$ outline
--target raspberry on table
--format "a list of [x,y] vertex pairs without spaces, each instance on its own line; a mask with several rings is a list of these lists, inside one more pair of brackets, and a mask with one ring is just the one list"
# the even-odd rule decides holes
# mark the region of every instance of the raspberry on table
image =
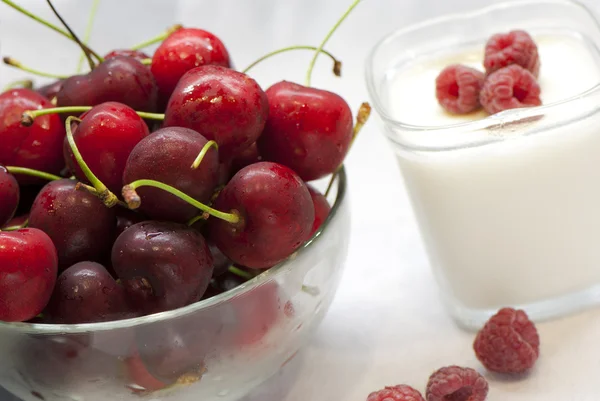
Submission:
[[488,384],[485,378],[476,371],[474,369],[456,366],[448,366],[438,370],[431,375],[428,382],[426,390],[426,397],[427,401],[482,401],[486,399],[488,391]]
[[542,104],[540,96],[541,89],[536,79],[531,72],[516,64],[499,69],[488,76],[485,80],[482,87],[479,98],[482,105],[489,114],[494,114],[504,110],[517,108],[537,106]]
[[516,64],[528,70],[536,77],[539,75],[540,61],[537,45],[529,34],[522,30],[516,30],[506,33],[501,33],[493,35],[488,41],[485,47],[484,65],[487,74],[513,64]]
[[372,393],[368,396],[367,401],[425,401],[420,392],[411,387],[407,385],[401,384],[402,385],[391,386],[387,386],[383,389]]
[[481,71],[463,65],[455,64],[444,68],[436,78],[436,96],[439,103],[446,111],[456,114],[465,114],[476,110],[480,108],[479,95],[485,76]]
[[473,345],[476,356],[488,370],[503,373],[522,373],[532,368],[539,356],[539,336],[535,326],[524,311],[510,308],[504,308],[492,316],[477,335]]

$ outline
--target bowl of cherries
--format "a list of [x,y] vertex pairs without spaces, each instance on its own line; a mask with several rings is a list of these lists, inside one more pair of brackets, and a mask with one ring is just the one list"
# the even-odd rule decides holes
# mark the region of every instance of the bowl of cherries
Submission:
[[[152,40],[131,48],[113,50],[102,56],[81,41],[48,0],[61,25],[53,24],[7,0],[1,1],[78,44],[90,69],[38,87],[27,81],[14,82],[0,94],[0,378],[0,385],[24,400],[184,399],[238,399],[279,370],[300,349],[326,313],[337,289],[348,248],[350,222],[343,161],[371,110],[364,102],[355,116],[340,95],[310,86],[310,76],[317,57],[322,54],[333,58],[335,75],[340,75],[341,63],[323,49],[332,31],[319,46],[297,46],[271,52],[259,61],[286,51],[314,51],[305,86],[284,80],[263,90],[246,69],[234,69],[227,48],[217,36],[199,28],[176,25]],[[4,63],[36,75],[40,72],[6,56]],[[158,44],[152,55],[142,50],[148,44]]]

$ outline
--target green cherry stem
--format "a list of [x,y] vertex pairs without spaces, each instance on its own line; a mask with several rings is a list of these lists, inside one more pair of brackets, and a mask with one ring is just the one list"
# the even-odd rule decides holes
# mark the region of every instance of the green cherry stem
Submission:
[[[258,59],[252,63],[241,72],[246,73],[255,66],[265,60],[273,56],[286,52],[294,50],[310,50],[315,51],[319,49],[314,46],[309,46],[302,45],[298,46],[292,46],[276,50],[265,55]],[[329,52],[321,48],[320,52],[330,57],[334,63],[333,72],[335,76],[340,77],[341,73],[342,62],[337,59]]]
[[143,65],[150,65],[152,64],[152,60],[151,58],[147,58],[140,61]]
[[71,126],[73,121],[81,122],[81,119],[70,115],[65,122],[66,137],[72,152],[79,166],[86,177],[96,191],[97,195],[107,207],[112,207],[116,205],[119,199],[111,192],[108,189],[94,174],[87,165],[78,149],[73,136]]
[[[47,27],[67,38],[74,41],[74,38],[66,31],[44,19],[32,13],[10,0],[0,0],[7,5],[23,14]],[[104,59],[97,54],[97,53],[85,46],[88,51],[101,63]]]
[[157,43],[161,42],[169,36],[174,32],[182,28],[182,24],[175,24],[157,36],[153,38],[138,44],[129,48],[132,50],[139,50]]
[[[31,126],[36,118],[41,116],[50,114],[73,113],[82,113],[91,110],[93,106],[67,106],[65,107],[58,107],[41,109],[33,110],[29,110],[25,111],[22,115],[21,124],[25,126]],[[164,114],[158,113],[151,113],[135,111],[139,116],[145,119],[160,120],[164,120]]]
[[141,179],[124,186],[122,193],[124,199],[130,209],[137,209],[141,203],[141,199],[135,190],[141,187],[148,186],[158,188],[170,193],[185,201],[195,207],[217,218],[219,218],[233,224],[239,223],[240,219],[239,214],[235,211],[228,213],[216,210],[198,201],[174,187],[168,185],[157,181],[146,179]]
[[186,224],[186,225],[190,227],[192,226],[196,223],[201,220],[206,220],[210,216],[208,213],[204,212],[190,219]]
[[[360,132],[370,116],[371,112],[371,107],[368,102],[363,102],[360,107],[356,117],[356,123],[353,128],[353,133],[350,144],[349,149],[350,150],[356,138]],[[343,166],[343,162],[333,173],[329,182],[326,190],[324,196],[327,197],[339,172]]]
[[1,229],[0,231],[16,231],[27,227],[29,223],[29,219],[26,219],[22,224],[13,226],[6,227]]
[[67,76],[49,73],[31,68],[24,65],[20,62],[10,57],[3,57],[3,63],[7,65],[21,70],[35,75],[52,78],[59,79],[63,79],[67,78]]
[[[88,44],[90,39],[93,28],[95,18],[100,1],[101,0],[93,0],[89,15],[88,14],[88,19],[82,43],[86,45]],[[86,52],[82,52],[77,66],[76,73],[79,74],[83,68],[83,64],[86,58],[85,53]]]
[[39,178],[50,181],[60,180],[62,177],[41,171],[27,168],[23,167],[13,166],[7,166],[6,168],[8,172],[14,175],[25,175]]
[[228,268],[228,271],[233,274],[242,278],[249,280],[254,279],[252,278],[257,277],[251,273],[246,271],[239,268],[234,265],[230,265]]
[[2,91],[6,91],[12,89],[19,88],[32,89],[33,87],[33,81],[31,80],[26,79],[24,80],[19,80],[11,82],[4,87]]
[[313,71],[316,61],[319,55],[322,51],[324,47],[333,34],[337,29],[353,10],[362,0],[355,0],[342,16],[331,29],[327,34],[317,49],[310,63],[307,71],[306,80],[306,86],[310,86],[311,84],[312,71]]
[[201,163],[204,157],[210,148],[212,147],[218,150],[218,144],[213,140],[209,140],[203,147],[196,158],[191,166],[192,169],[197,169]]

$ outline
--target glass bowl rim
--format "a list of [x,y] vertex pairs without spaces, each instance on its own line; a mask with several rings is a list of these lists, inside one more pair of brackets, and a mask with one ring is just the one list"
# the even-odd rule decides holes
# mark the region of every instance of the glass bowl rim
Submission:
[[[534,117],[567,103],[583,98],[600,89],[600,83],[583,92],[562,100],[534,107],[522,108],[508,110],[477,120],[439,126],[416,125],[404,123],[395,119],[388,114],[377,93],[373,63],[377,53],[387,43],[415,31],[430,28],[434,26],[453,21],[470,20],[482,15],[494,13],[496,11],[511,8],[521,8],[533,5],[561,5],[569,7],[577,7],[586,14],[595,24],[600,32],[600,17],[593,13],[589,7],[577,0],[511,0],[477,8],[468,12],[452,13],[429,19],[395,30],[383,36],[370,51],[365,61],[365,79],[372,102],[380,117],[388,124],[397,129],[408,131],[420,131],[437,132],[460,128],[474,131],[483,130],[498,125],[517,121],[526,118]],[[391,138],[401,146],[412,147],[404,144],[398,138]]]
[[318,240],[336,216],[338,211],[347,195],[347,174],[343,165],[335,179],[337,191],[335,200],[331,208],[329,215],[312,237],[307,241],[295,252],[283,261],[239,286],[223,293],[191,304],[177,309],[133,318],[103,322],[75,324],[58,324],[15,322],[6,322],[0,321],[0,330],[39,335],[60,334],[79,334],[129,328],[160,322],[189,315],[206,308],[226,302],[264,284],[269,280],[282,274],[292,269],[292,263],[298,254],[305,252]]

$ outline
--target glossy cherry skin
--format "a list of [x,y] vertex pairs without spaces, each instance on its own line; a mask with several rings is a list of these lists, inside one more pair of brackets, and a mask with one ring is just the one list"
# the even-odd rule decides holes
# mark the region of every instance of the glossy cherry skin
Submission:
[[233,224],[214,217],[208,218],[208,237],[221,251],[235,263],[251,268],[262,269],[268,268],[287,258],[305,241],[311,230],[314,219],[314,208],[310,194],[306,185],[291,169],[275,163],[259,162],[246,167],[238,172],[222,190],[212,206],[218,210],[229,212],[234,211],[240,215],[240,222]]
[[[122,178],[127,160],[134,147],[143,139],[149,135],[148,127],[141,117],[136,114],[135,110],[121,103],[115,102],[107,102],[96,106],[81,116],[81,123],[72,125],[74,140],[83,159],[96,177],[106,185],[110,191],[119,196],[123,186]],[[64,139],[63,151],[66,163],[70,170],[80,181],[87,182],[87,179],[77,163],[66,138]]]
[[184,225],[168,222],[145,221],[130,227],[117,238],[112,249],[112,266],[121,280],[131,304],[135,309],[147,313],[161,312],[178,308],[198,301],[206,290],[213,272],[213,260],[205,240],[200,233]]
[[64,79],[60,79],[55,81],[35,89],[35,91],[50,100],[51,100],[55,97],[62,87],[62,86]]
[[313,187],[307,184],[313,203],[315,212],[315,217],[311,231],[309,237],[309,239],[314,235],[328,217],[331,207],[325,196]]
[[162,97],[168,99],[182,76],[191,69],[204,65],[217,65],[230,68],[230,58],[227,50],[221,40],[211,33],[200,29],[192,28],[182,28],[169,35],[156,50],[152,58],[151,68]]
[[0,320],[16,322],[29,320],[38,315],[46,305],[51,295],[57,277],[57,253],[51,239],[42,231],[34,228],[28,228],[10,232],[0,232]]
[[63,270],[78,262],[85,261],[100,261],[109,252],[116,224],[114,208],[108,208],[95,196],[85,190],[75,190],[76,180],[62,179],[47,184],[38,195],[31,209],[29,226],[43,230],[52,240],[58,252],[59,264],[59,270]]
[[332,173],[343,161],[348,151],[353,133],[353,122],[352,113],[347,103],[337,94],[284,81],[272,86],[266,91],[269,103],[269,116],[265,129],[257,143],[260,153],[264,160],[276,162],[290,167],[305,181],[315,180]]
[[232,159],[230,165],[230,177],[246,166],[256,163],[262,160],[262,158],[259,153],[256,143],[253,143],[248,147],[237,154]]
[[117,284],[115,280],[109,273],[104,266],[94,262],[79,262],[63,271],[58,278],[52,295],[44,312],[47,322],[71,324],[100,322],[121,319],[133,316],[129,311],[125,298],[123,288]]
[[231,158],[255,142],[263,130],[268,114],[268,102],[265,93],[253,79],[243,73],[219,66],[204,66],[192,69],[183,76],[175,88],[167,106],[164,123],[165,126],[178,126],[187,127],[195,130],[209,139],[215,140],[219,146],[219,154],[223,160]]
[[107,59],[118,57],[120,56],[131,57],[141,62],[151,57],[139,50],[123,49],[117,49],[110,52],[104,56],[105,61]]
[[146,216],[138,212],[128,209],[121,207],[115,209],[117,220],[116,230],[115,235],[115,239],[124,231],[134,225],[141,222],[148,220]]
[[[28,89],[13,89],[0,94],[0,163],[6,166],[19,166],[43,171],[48,173],[59,174],[64,165],[62,154],[62,144],[65,134],[64,125],[59,117],[55,114],[37,117],[31,127],[26,127],[21,124],[21,116],[24,111],[55,107],[49,100],[35,91]],[[16,177],[19,183],[27,184],[39,182],[39,179],[21,175]]]
[[18,207],[20,196],[19,186],[14,176],[8,172],[8,171],[4,166],[0,165],[0,227],[12,219]]
[[[199,153],[208,141],[205,137],[190,129],[178,127],[168,127],[156,131],[138,143],[132,151],[126,164],[123,179],[124,185],[140,179],[152,179],[172,186],[201,202],[209,202],[217,183],[219,170],[218,157],[218,152],[213,146],[208,150],[198,168],[192,170],[191,166]],[[179,222],[184,223],[199,213],[197,209],[166,191],[150,187],[141,187],[137,191],[142,200],[139,210],[153,219]]]
[[148,68],[135,58],[126,56],[116,56],[106,60],[89,73],[82,75],[76,75],[66,79],[57,95],[57,106],[92,106],[111,101],[123,103],[137,111],[155,112],[156,108],[157,96],[157,88],[153,77]]

